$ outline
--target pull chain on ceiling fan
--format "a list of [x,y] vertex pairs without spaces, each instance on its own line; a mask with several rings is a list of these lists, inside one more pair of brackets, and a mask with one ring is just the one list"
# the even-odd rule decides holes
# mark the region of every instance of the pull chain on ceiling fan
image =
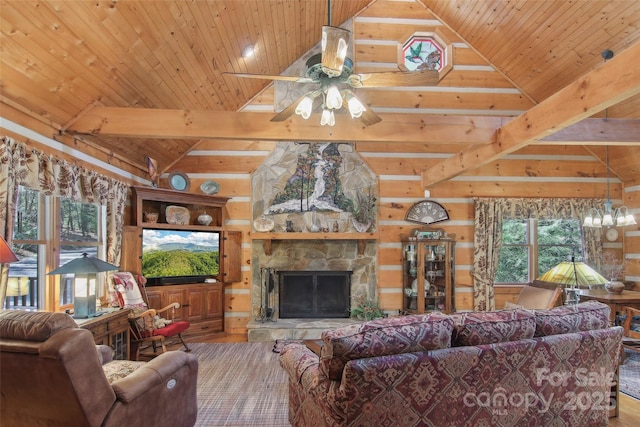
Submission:
[[314,111],[321,107],[321,125],[333,126],[336,122],[334,113],[346,105],[351,117],[362,121],[367,126],[380,122],[381,118],[374,112],[363,104],[351,89],[356,88],[391,87],[432,86],[439,84],[439,72],[435,70],[378,72],[370,73],[353,73],[353,61],[347,57],[351,31],[331,25],[331,0],[328,0],[328,25],[322,26],[321,53],[312,56],[306,63],[307,69],[304,77],[253,74],[247,73],[223,73],[245,78],[263,79],[301,83],[317,83],[320,87],[306,93],[273,117],[270,121],[283,121],[295,114],[299,115],[304,119],[309,119]]

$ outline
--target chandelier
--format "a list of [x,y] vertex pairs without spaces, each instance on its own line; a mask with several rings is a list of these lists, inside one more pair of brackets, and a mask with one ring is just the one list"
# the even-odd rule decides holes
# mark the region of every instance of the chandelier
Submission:
[[616,209],[613,209],[613,204],[610,198],[610,181],[609,156],[609,148],[607,145],[606,150],[607,186],[607,200],[604,204],[604,209],[602,210],[595,208],[589,209],[583,223],[583,227],[589,227],[600,228],[604,226],[608,227],[613,226],[624,226],[637,224],[633,214],[631,214],[626,206],[622,206]]

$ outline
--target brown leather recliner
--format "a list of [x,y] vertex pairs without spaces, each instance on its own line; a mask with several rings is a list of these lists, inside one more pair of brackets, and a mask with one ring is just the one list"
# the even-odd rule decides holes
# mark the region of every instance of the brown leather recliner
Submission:
[[[121,426],[125,425],[146,426],[194,426],[197,416],[197,390],[198,361],[196,356],[180,352],[167,352],[148,362],[123,362],[123,366],[134,364],[134,371],[110,383],[102,365],[111,359],[111,350],[105,346],[96,346],[90,331],[78,328],[73,318],[64,313],[34,312],[3,310],[0,314],[0,426]],[[118,368],[117,361],[105,364]]]

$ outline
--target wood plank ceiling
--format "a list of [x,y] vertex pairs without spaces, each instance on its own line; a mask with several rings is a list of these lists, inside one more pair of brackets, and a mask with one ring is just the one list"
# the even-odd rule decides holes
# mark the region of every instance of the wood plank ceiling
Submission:
[[[97,106],[112,107],[217,111],[237,111],[272,84],[267,80],[240,79],[221,74],[225,72],[280,74],[318,43],[322,27],[328,21],[328,2],[315,0],[110,1],[43,1],[1,0],[0,5],[0,99],[3,117],[9,119],[20,111],[57,130],[52,136],[68,145],[79,146],[78,139],[90,154],[104,158],[135,174],[144,177],[144,154],[152,152],[165,170],[197,144],[195,139],[85,135],[70,137],[64,131]],[[604,63],[600,53],[607,48],[619,53],[640,42],[640,2],[624,0],[567,1],[563,0],[454,0],[450,1],[434,0],[332,0],[330,9],[334,26],[368,13],[370,18],[403,15],[410,24],[413,17],[427,14],[443,23],[446,30],[470,46],[473,55],[497,71],[503,80],[520,91],[522,98],[514,108],[524,110],[543,101]],[[638,173],[635,166],[640,162],[637,147],[612,147],[611,168]],[[640,96],[636,95],[608,108],[609,118],[640,119]],[[375,32],[393,32],[395,23],[358,24],[353,39],[375,38]],[[355,58],[373,68],[382,49],[356,49]],[[373,110],[383,97],[393,100],[393,88],[363,95]],[[256,57],[245,61],[240,54],[249,43],[255,45]],[[472,71],[457,70],[456,81],[472,78]],[[405,96],[406,104],[395,108],[413,109],[416,104]],[[601,156],[604,151],[594,147],[594,153]]]

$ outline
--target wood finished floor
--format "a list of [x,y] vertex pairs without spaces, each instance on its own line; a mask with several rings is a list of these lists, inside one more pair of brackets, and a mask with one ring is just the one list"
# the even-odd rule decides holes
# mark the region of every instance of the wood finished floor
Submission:
[[[635,427],[640,426],[640,401],[620,392],[619,397],[620,402],[619,417],[609,418],[609,425],[616,427]],[[229,342],[246,342],[247,338],[246,335],[240,334],[232,334],[224,337],[208,341],[220,343]]]

